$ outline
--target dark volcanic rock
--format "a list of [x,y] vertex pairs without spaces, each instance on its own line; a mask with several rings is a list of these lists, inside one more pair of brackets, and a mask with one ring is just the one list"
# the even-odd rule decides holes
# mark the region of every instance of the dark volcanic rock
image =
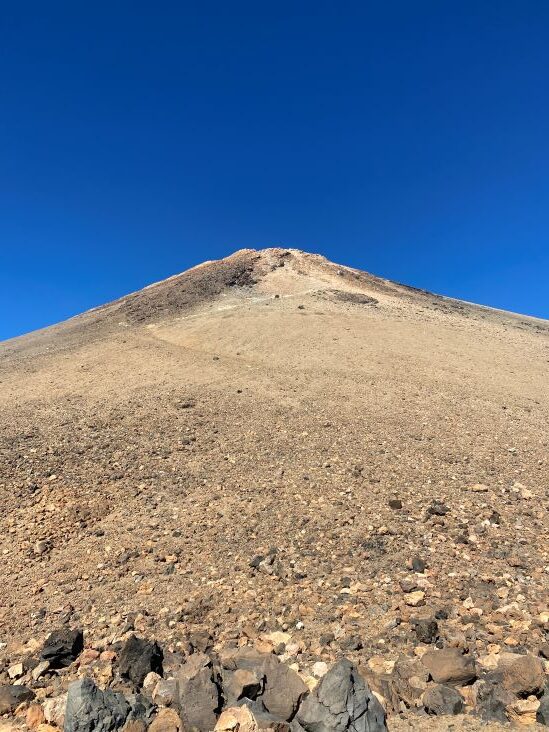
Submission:
[[305,699],[298,710],[296,720],[306,732],[343,732],[348,729],[357,732],[385,732],[387,728],[384,711],[379,702],[362,679],[357,670],[346,658],[337,663],[321,680],[315,691]]
[[215,679],[210,658],[202,653],[193,653],[182,667],[177,677],[179,688],[179,701],[185,729],[189,728],[202,731],[213,730],[216,723],[217,714],[220,709],[220,694]]
[[415,556],[411,561],[413,571],[417,573],[423,573],[426,568],[426,562],[420,556]]
[[68,666],[76,659],[83,649],[83,633],[81,629],[72,630],[68,628],[62,628],[53,631],[47,639],[40,654],[41,659],[49,661],[50,667],[54,669]]
[[419,641],[426,644],[430,644],[435,642],[438,636],[438,624],[434,618],[418,618],[410,620]]
[[476,710],[482,719],[489,721],[507,722],[506,707],[516,699],[515,695],[504,688],[501,683],[501,674],[493,673],[488,675],[481,681],[479,681],[474,685],[476,690]]
[[124,678],[131,680],[136,687],[141,687],[144,679],[149,672],[155,672],[162,676],[163,672],[163,655],[162,650],[157,643],[145,640],[132,635],[125,644],[120,654],[119,665],[120,674]]
[[0,714],[5,714],[14,711],[21,703],[32,700],[35,696],[34,692],[29,688],[23,685],[5,685],[0,687]]
[[426,710],[429,714],[440,715],[453,715],[461,713],[464,708],[464,701],[460,694],[452,687],[438,684],[428,689],[423,696],[423,704]]
[[224,668],[231,670],[243,669],[252,672],[259,678],[264,678],[262,694],[257,697],[272,716],[280,721],[287,721],[293,718],[301,700],[309,690],[299,675],[285,664],[281,663],[275,655],[271,654],[261,653],[251,647],[245,647],[224,656],[222,661]]
[[301,700],[309,690],[299,675],[286,665],[280,662],[274,655],[269,655],[261,667],[261,671],[265,676],[265,687],[261,699],[270,714],[280,720],[289,720],[293,718]]
[[121,728],[126,720],[130,712],[130,706],[122,694],[109,690],[101,691],[90,678],[84,678],[69,684],[67,702],[65,713],[64,732],[107,732]]
[[543,695],[540,700],[540,705],[537,711],[536,717],[536,721],[541,724],[545,726],[549,726],[549,686]]

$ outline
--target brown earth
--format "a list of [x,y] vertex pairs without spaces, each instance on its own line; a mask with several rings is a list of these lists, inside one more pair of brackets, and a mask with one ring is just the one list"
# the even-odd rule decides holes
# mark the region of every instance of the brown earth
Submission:
[[[224,260],[211,262],[51,328],[0,344],[0,518],[3,591],[0,603],[0,642],[6,665],[17,656],[17,647],[66,621],[83,626],[91,644],[119,637],[130,613],[138,613],[135,628],[175,649],[195,630],[207,629],[218,643],[283,630],[293,637],[286,658],[308,672],[314,662],[346,655],[367,671],[379,657],[386,661],[419,656],[433,644],[419,639],[412,620],[437,615],[439,645],[459,647],[482,659],[510,651],[538,655],[547,641],[549,566],[549,324],[545,321],[472,305],[392,283],[296,250],[243,250]],[[425,572],[410,571],[414,556],[426,562]],[[406,715],[390,729],[407,729]],[[476,721],[466,718],[464,729],[476,729]]]

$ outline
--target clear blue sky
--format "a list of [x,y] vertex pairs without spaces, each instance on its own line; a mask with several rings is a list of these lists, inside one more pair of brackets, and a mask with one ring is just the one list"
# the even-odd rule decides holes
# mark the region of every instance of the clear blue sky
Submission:
[[23,2],[0,4],[0,339],[50,324],[208,259],[221,257],[239,248],[280,245],[320,252],[334,260],[440,293],[549,318],[549,2],[540,1],[380,2],[239,2]]

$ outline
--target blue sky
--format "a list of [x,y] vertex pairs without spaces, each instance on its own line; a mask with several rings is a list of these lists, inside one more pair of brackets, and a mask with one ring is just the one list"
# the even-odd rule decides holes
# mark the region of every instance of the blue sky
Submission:
[[320,252],[337,261],[439,293],[549,318],[549,4],[545,2],[321,2],[134,2],[56,3],[2,3],[0,19],[0,340],[50,324],[180,271],[203,260],[224,256],[239,248],[280,245]]

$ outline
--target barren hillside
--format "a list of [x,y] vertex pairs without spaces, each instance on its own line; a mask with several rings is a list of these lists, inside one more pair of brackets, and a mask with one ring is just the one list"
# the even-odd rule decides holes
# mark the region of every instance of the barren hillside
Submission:
[[[457,647],[476,660],[476,676],[460,686],[467,709],[483,710],[474,687],[510,653],[532,659],[547,672],[549,557],[549,323],[452,300],[374,277],[294,249],[243,250],[224,260],[207,263],[52,328],[0,344],[0,474],[2,578],[4,589],[0,603],[0,682],[12,683],[6,670],[50,630],[65,624],[82,627],[88,647],[114,648],[130,629],[176,653],[186,653],[193,635],[207,630],[214,650],[246,643],[262,648],[276,636],[278,655],[305,675],[319,662],[345,657],[356,663],[389,708],[389,729],[402,729],[422,711],[420,696],[432,682],[417,676],[421,655],[439,648]],[[405,657],[414,667],[404,693],[393,677]],[[48,678],[44,695],[55,696],[65,683],[64,675]],[[517,702],[541,697],[543,686],[515,691]]]

